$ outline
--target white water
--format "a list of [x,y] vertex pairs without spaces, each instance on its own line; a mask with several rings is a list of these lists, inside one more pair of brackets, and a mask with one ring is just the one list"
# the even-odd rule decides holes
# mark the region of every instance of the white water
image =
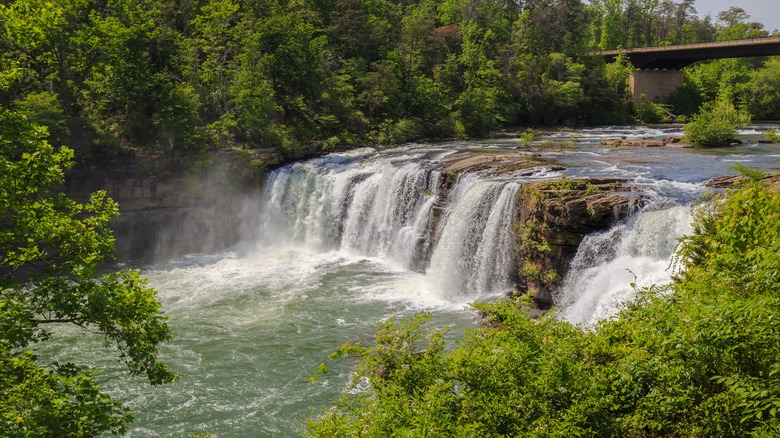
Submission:
[[518,184],[487,181],[480,181],[477,177],[467,175],[459,183],[454,195],[452,211],[446,218],[438,244],[432,256],[429,271],[429,277],[435,286],[446,296],[456,295],[465,291],[472,291],[480,295],[511,290],[512,286],[510,275],[514,264],[512,227]]
[[650,206],[623,224],[618,225],[603,233],[587,236],[581,244],[559,292],[558,301],[560,316],[572,323],[588,326],[615,315],[621,305],[634,299],[636,290],[653,285],[662,285],[671,282],[671,260],[679,237],[691,231],[691,215],[689,206],[674,206],[658,210]]
[[598,147],[599,137],[667,135],[640,127],[623,132],[605,129],[574,132],[580,145],[576,149],[517,151],[518,139],[453,142],[435,146],[411,146],[383,152],[365,150],[333,155],[273,171],[262,197],[261,237],[219,254],[198,254],[146,267],[142,273],[157,290],[176,338],[161,349],[161,359],[182,375],[179,383],[154,387],[140,379],[130,379],[99,338],[65,331],[43,354],[61,362],[90,360],[89,364],[107,370],[101,376],[110,394],[135,409],[136,420],[126,437],[189,436],[191,432],[210,432],[219,437],[256,437],[299,436],[307,417],[317,416],[339,396],[349,378],[353,363],[348,359],[330,364],[330,372],[312,385],[307,380],[325,358],[341,344],[368,338],[377,330],[375,323],[391,316],[408,316],[419,310],[434,310],[433,325],[455,325],[452,336],[475,326],[473,313],[463,308],[480,294],[501,293],[511,287],[512,204],[520,179],[510,182],[472,175],[456,182],[445,200],[441,174],[433,161],[451,151],[476,147],[539,155],[567,169],[535,177],[622,176],[633,180],[637,190],[654,197],[651,206],[610,231],[586,238],[561,295],[561,314],[582,325],[613,315],[620,303],[633,297],[633,272],[638,286],[669,281],[668,260],[678,235],[686,231],[688,215],[685,207],[703,192],[699,180],[731,173],[732,160],[749,160],[748,165],[774,171],[780,170],[780,145],[754,145],[713,151]]
[[[458,180],[445,200],[442,174],[432,162],[413,155],[389,157],[353,157],[333,156],[281,168],[269,175],[261,202],[262,216],[261,245],[270,246],[290,245],[316,251],[334,251],[357,256],[372,257],[395,263],[402,269],[426,272],[425,293],[462,302],[463,298],[508,291],[512,286],[513,250],[512,226],[518,183],[482,179],[474,175],[466,175]],[[438,208],[439,222],[433,221]]]

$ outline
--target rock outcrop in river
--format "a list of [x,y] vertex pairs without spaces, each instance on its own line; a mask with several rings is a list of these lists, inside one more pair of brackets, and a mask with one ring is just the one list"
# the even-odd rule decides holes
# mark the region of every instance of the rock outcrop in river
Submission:
[[[257,231],[260,219],[257,190],[260,184],[246,158],[232,153],[226,153],[216,159],[205,172],[196,177],[168,172],[154,173],[127,166],[95,165],[83,164],[69,179],[68,192],[77,198],[97,189],[106,189],[120,204],[122,216],[114,222],[119,260],[168,258],[191,252],[214,252],[229,246]],[[448,208],[447,201],[459,178],[476,174],[486,178],[507,178],[521,184],[515,202],[514,233],[514,271],[518,291],[529,291],[541,309],[553,305],[553,291],[566,273],[569,264],[583,238],[590,233],[606,229],[628,216],[643,200],[639,195],[632,193],[624,179],[562,179],[539,181],[528,180],[529,176],[562,170],[561,166],[524,154],[481,152],[453,152],[438,163],[441,177],[436,195],[437,200],[427,226],[431,235],[429,245],[418,255],[424,259],[410,265],[423,272],[432,257],[431,250],[441,236],[437,235],[442,212]],[[358,173],[354,183],[361,181]]]
[[624,219],[641,204],[642,198],[630,192],[625,180],[615,179],[582,179],[572,180],[564,178],[552,181],[530,182],[523,185],[519,194],[517,222],[515,227],[518,250],[518,267],[521,280],[540,308],[549,308],[553,303],[553,293],[563,277],[583,238],[588,234],[609,228],[617,222]]
[[[588,234],[610,228],[617,222],[624,219],[642,203],[642,197],[633,192],[624,179],[573,179],[561,178],[556,180],[523,182],[518,195],[515,221],[516,257],[518,285],[532,295],[537,306],[547,308],[553,305],[553,292],[565,275],[581,241]],[[541,169],[549,171],[564,170],[560,166],[536,160],[525,155],[501,154],[483,154],[467,152],[459,152],[446,157],[442,162],[450,181],[458,175],[473,172],[486,172],[493,175],[510,174],[520,177],[531,175]]]

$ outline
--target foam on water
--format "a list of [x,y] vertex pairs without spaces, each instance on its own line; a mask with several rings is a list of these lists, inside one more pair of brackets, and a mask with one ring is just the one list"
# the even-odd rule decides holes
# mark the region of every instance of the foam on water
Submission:
[[[193,431],[240,437],[298,436],[307,416],[315,416],[336,399],[347,384],[353,361],[330,364],[330,372],[314,385],[307,382],[319,364],[342,343],[369,339],[379,321],[394,315],[407,316],[420,309],[435,310],[433,325],[457,324],[454,333],[475,325],[472,313],[462,309],[467,301],[506,291],[512,283],[512,217],[519,179],[466,176],[444,191],[445,176],[434,161],[453,151],[470,147],[512,148],[518,144],[516,138],[476,143],[462,141],[433,146],[406,146],[378,152],[373,149],[354,150],[288,166],[270,172],[260,200],[259,240],[247,242],[221,254],[191,256],[145,268],[143,273],[157,289],[175,336],[173,343],[163,346],[160,358],[182,374],[177,384],[151,387],[141,379],[128,379],[124,368],[109,356],[101,339],[63,329],[43,355],[62,361],[91,358],[90,364],[107,370],[101,377],[112,396],[136,409],[136,421],[127,437],[187,436]],[[731,172],[725,159],[742,159],[729,150],[705,151],[615,148],[598,146],[599,139],[624,134],[632,138],[673,134],[674,128],[594,129],[559,134],[561,138],[577,137],[578,149],[533,152],[567,169],[537,172],[532,179],[584,176],[623,176],[633,179],[634,189],[649,195],[650,205],[629,220],[604,233],[586,237],[558,296],[562,315],[572,322],[588,324],[612,316],[622,303],[633,298],[632,281],[640,286],[669,281],[668,264],[677,236],[687,231],[690,215],[686,206],[704,192],[698,181]],[[738,149],[764,169],[780,169],[776,144]]]
[[617,226],[604,233],[587,236],[581,244],[557,297],[560,316],[575,324],[590,325],[616,314],[622,304],[634,299],[636,289],[654,285],[662,285],[671,281],[671,260],[679,237],[691,231],[691,221],[690,206],[675,206],[659,210],[651,209],[641,212],[628,222]]

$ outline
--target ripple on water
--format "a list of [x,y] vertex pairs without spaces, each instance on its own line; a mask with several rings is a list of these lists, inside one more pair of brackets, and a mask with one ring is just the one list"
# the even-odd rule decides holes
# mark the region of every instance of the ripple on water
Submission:
[[[343,343],[369,339],[376,329],[375,322],[396,315],[409,315],[418,309],[435,310],[434,324],[456,323],[459,328],[474,327],[473,315],[462,308],[474,296],[440,294],[425,275],[412,272],[393,261],[349,252],[278,247],[262,248],[246,243],[228,252],[211,255],[193,255],[147,267],[143,272],[158,291],[176,340],[161,349],[161,358],[182,374],[180,383],[151,387],[140,379],[128,378],[120,364],[108,359],[102,340],[65,330],[57,334],[59,341],[41,353],[60,360],[87,356],[106,371],[101,377],[111,394],[136,409],[136,421],[128,437],[186,436],[195,431],[233,437],[298,436],[307,416],[318,414],[338,396],[348,382],[352,361],[334,363],[325,377],[313,384],[307,381],[327,355]],[[551,138],[576,139],[576,147],[562,151],[533,151],[539,156],[567,168],[563,171],[540,170],[532,179],[550,179],[568,176],[626,177],[640,190],[649,194],[658,209],[677,203],[691,203],[702,191],[700,182],[714,176],[735,173],[732,160],[752,160],[750,164],[769,170],[780,170],[779,145],[760,145],[747,148],[708,151],[673,149],[612,148],[598,145],[600,139],[624,135],[631,138],[677,135],[679,127],[625,127],[578,130],[551,134]],[[657,235],[631,247],[614,245],[629,238],[615,233],[604,238],[610,246],[598,260],[580,265],[580,284],[573,289],[595,292],[583,299],[576,321],[585,322],[608,315],[620,302],[631,297],[632,271],[641,285],[666,279],[657,275],[668,263],[665,253],[644,243],[661,241]],[[355,179],[345,179],[340,187],[348,195],[348,183],[360,184],[362,175],[413,161],[435,160],[454,151],[472,147],[514,149],[517,139],[401,146],[382,152],[366,149],[331,155],[298,166],[294,169],[327,173],[349,166]],[[649,236],[670,230],[648,219],[648,224],[625,232]],[[312,217],[302,203],[289,202],[285,207],[301,208],[302,224]],[[311,195],[312,187],[301,184],[302,195]],[[765,131],[761,126],[743,136]]]

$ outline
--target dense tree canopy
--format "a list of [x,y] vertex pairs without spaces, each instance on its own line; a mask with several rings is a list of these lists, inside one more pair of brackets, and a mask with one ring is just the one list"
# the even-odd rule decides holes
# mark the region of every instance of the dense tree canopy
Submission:
[[[506,127],[548,124],[618,123],[632,121],[632,110],[625,97],[624,76],[615,74],[599,60],[585,55],[588,50],[763,36],[766,32],[737,6],[719,13],[716,20],[697,17],[694,0],[600,0],[587,3],[577,0],[411,0],[338,0],[334,1],[224,0],[7,0],[0,3],[0,63],[17,68],[21,79],[0,93],[0,102],[48,128],[51,142],[64,142],[83,152],[112,153],[123,147],[160,153],[173,163],[199,158],[210,148],[238,145],[295,153],[303,148],[402,141],[415,137],[481,135]],[[777,64],[745,59],[736,63],[710,62],[688,70],[685,103],[673,107],[676,114],[691,115],[726,84],[733,104],[746,108],[758,117],[774,117],[778,101],[763,79],[777,73]],[[750,65],[751,69],[740,75],[740,65]]]

